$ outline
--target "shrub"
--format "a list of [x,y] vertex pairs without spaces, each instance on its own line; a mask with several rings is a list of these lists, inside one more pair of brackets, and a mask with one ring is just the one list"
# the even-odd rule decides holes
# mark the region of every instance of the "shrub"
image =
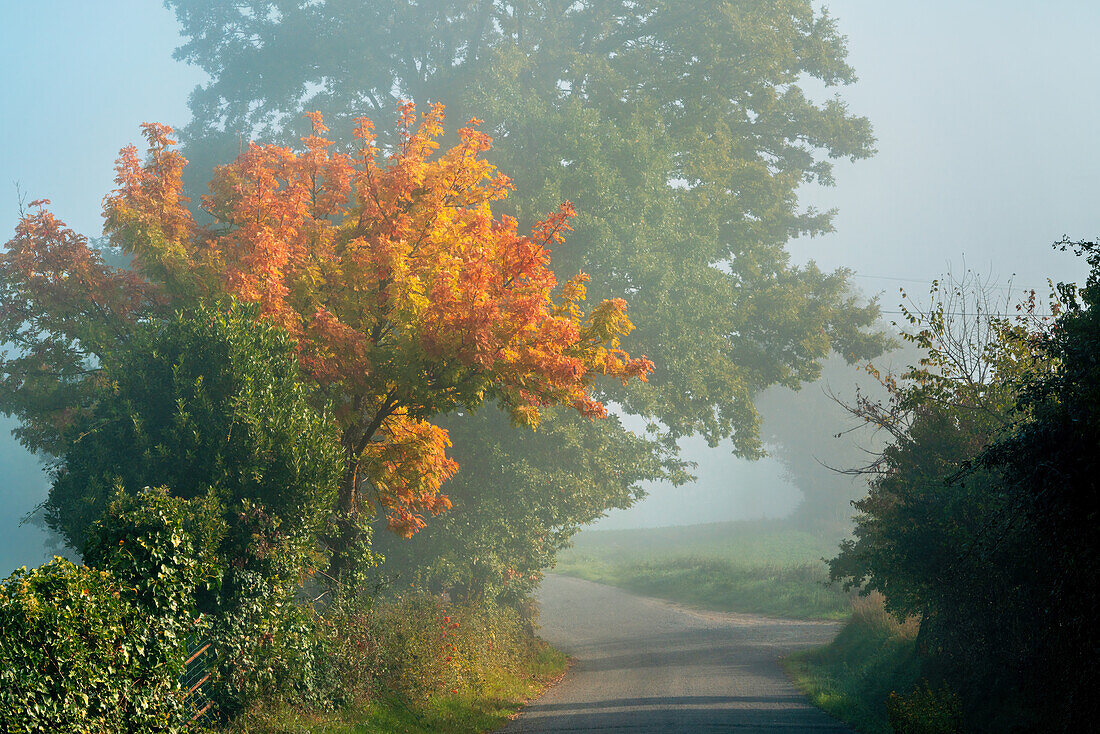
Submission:
[[38,569],[17,571],[0,586],[0,719],[6,732],[110,731],[145,732],[169,732],[179,730],[182,697],[177,678],[182,671],[182,640],[165,637],[161,618],[150,616],[108,572],[77,565],[58,557]]
[[117,494],[105,517],[92,528],[86,556],[101,568],[75,565],[59,557],[38,569],[17,571],[0,586],[0,720],[7,732],[95,731],[100,732],[178,732],[186,718],[180,683],[187,637],[202,627],[194,612],[194,590],[204,571],[187,526],[212,528],[207,499],[188,501],[170,497],[164,490],[148,490],[136,496]]
[[925,681],[907,696],[900,696],[895,692],[890,694],[887,700],[887,710],[889,723],[896,734],[958,734],[961,730],[961,709],[958,695],[946,688],[934,689]]
[[395,694],[411,700],[422,700],[434,694],[458,690],[475,690],[498,670],[518,671],[523,656],[532,653],[537,642],[529,632],[529,622],[511,607],[488,604],[446,604],[441,598],[422,593],[412,593],[404,596],[378,600],[370,606],[348,603],[332,609],[319,621],[320,630],[327,640],[342,689],[364,697]]
[[[53,524],[72,544],[85,543],[85,560],[91,565],[114,572],[122,583],[136,587],[148,607],[170,615],[178,612],[183,601],[145,596],[176,587],[153,579],[177,569],[204,580],[185,606],[209,617],[213,679],[208,688],[221,714],[233,714],[257,697],[286,696],[316,703],[326,675],[312,639],[311,612],[294,607],[294,592],[317,569],[326,566],[322,538],[343,470],[343,450],[329,416],[311,406],[311,394],[302,384],[294,343],[284,330],[259,322],[257,307],[231,303],[208,305],[133,329],[130,338],[102,354],[103,387],[71,433],[73,439],[59,459],[47,508]],[[156,539],[141,547],[121,541],[140,524],[144,531],[168,518],[190,535],[186,554],[173,536]],[[133,499],[152,483],[166,485],[149,503],[127,525],[119,517],[137,509]]]

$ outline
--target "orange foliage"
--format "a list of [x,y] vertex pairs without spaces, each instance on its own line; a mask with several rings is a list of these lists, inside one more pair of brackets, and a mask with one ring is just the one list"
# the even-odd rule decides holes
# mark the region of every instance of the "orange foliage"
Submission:
[[513,183],[480,156],[492,143],[473,120],[458,131],[459,145],[437,155],[443,120],[441,105],[418,118],[411,103],[399,107],[399,142],[386,156],[379,150],[370,121],[362,118],[356,128],[357,149],[351,154],[336,152],[319,113],[308,113],[314,129],[299,152],[280,146],[251,144],[235,161],[218,169],[202,204],[215,223],[201,228],[189,218],[181,192],[182,155],[172,149],[169,127],[144,125],[150,152],[143,163],[132,147],[121,151],[116,191],[105,200],[106,233],[136,260],[139,271],[178,301],[226,294],[261,305],[263,314],[297,338],[302,366],[335,404],[351,466],[343,510],[356,512],[363,488],[370,488],[394,530],[408,536],[424,524],[423,514],[440,512],[450,506],[440,487],[458,468],[445,454],[449,441],[445,430],[426,422],[433,414],[476,406],[494,398],[521,424],[535,427],[545,406],[568,405],[591,417],[604,417],[605,407],[588,394],[594,376],[645,379],[653,364],[623,352],[618,340],[632,329],[622,300],[603,301],[587,316],[582,309],[587,278],[582,273],[560,287],[548,266],[551,248],[569,230],[574,208],[567,202],[524,236],[513,218],[494,216],[490,204],[506,197]]

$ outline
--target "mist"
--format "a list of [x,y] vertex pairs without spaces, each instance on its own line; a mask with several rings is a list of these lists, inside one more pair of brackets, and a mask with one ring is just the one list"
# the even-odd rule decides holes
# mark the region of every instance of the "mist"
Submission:
[[[878,152],[868,161],[838,162],[835,187],[805,186],[799,193],[805,204],[838,210],[833,233],[791,242],[793,259],[852,269],[864,294],[880,297],[884,310],[896,311],[899,285],[918,295],[946,271],[969,267],[1022,288],[1045,288],[1045,279],[1077,280],[1082,274],[1080,261],[1052,253],[1046,246],[1064,232],[1092,232],[1091,206],[1097,194],[1094,172],[1100,161],[1090,124],[1100,110],[1100,70],[1088,33],[1100,20],[1098,10],[1089,3],[956,3],[938,2],[914,6],[842,0],[826,4],[847,38],[849,58],[860,80],[843,91],[851,109],[872,119]],[[134,140],[138,122],[154,119],[181,125],[187,120],[186,97],[205,78],[199,70],[170,58],[170,50],[182,42],[171,11],[146,2],[122,2],[96,7],[78,1],[40,6],[8,4],[3,11],[3,63],[12,73],[0,126],[6,139],[20,141],[0,149],[0,178],[9,189],[0,202],[0,223],[10,233],[18,215],[14,181],[30,199],[48,195],[75,229],[95,235],[99,229],[99,197],[109,188],[114,151]],[[698,464],[696,483],[679,488],[648,484],[649,498],[627,511],[613,511],[597,527],[616,528],[783,516],[794,511],[802,495],[775,458],[750,463],[731,457],[728,444],[712,449],[697,438],[683,440],[684,457]],[[3,453],[8,481],[1,562],[6,568],[36,561],[43,554],[41,532],[18,522],[42,500],[45,485],[34,459],[21,451],[5,431]],[[822,386],[810,385],[800,395],[819,393]]]
[[[0,578],[22,566],[55,575],[68,593],[30,583],[2,586],[0,608],[38,611],[67,603],[73,625],[100,609],[166,626],[147,645],[164,680],[152,687],[181,694],[166,719],[280,708],[344,717],[348,703],[397,701],[422,726],[459,699],[473,711],[499,690],[527,691],[492,726],[562,679],[558,708],[532,708],[527,722],[577,731],[609,727],[649,732],[777,722],[789,728],[944,731],[1082,730],[1095,688],[1100,3],[878,0],[552,2],[6,2],[0,7],[0,64],[8,71],[0,114]],[[129,593],[171,564],[158,556],[168,536],[177,570],[171,611]],[[53,622],[27,617],[23,634],[0,639],[0,661],[39,654],[35,636]],[[42,633],[42,639],[85,639],[114,655],[119,628]],[[233,643],[260,639],[273,664],[264,681]],[[674,670],[685,694],[672,701],[637,669]],[[0,720],[47,688],[0,696]]]

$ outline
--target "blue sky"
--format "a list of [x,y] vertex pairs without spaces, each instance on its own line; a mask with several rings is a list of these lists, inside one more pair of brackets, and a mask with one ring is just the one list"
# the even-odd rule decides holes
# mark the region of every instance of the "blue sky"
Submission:
[[[861,81],[841,93],[855,111],[872,118],[880,153],[873,160],[838,164],[836,189],[804,191],[806,200],[820,207],[839,207],[835,234],[791,244],[796,260],[814,258],[827,267],[848,266],[865,276],[902,277],[925,282],[963,264],[1004,280],[1016,273],[1018,284],[1042,286],[1047,278],[1076,279],[1085,271],[1071,256],[1051,252],[1048,243],[1065,233],[1078,237],[1100,236],[1097,122],[1100,117],[1100,56],[1094,34],[1100,26],[1100,3],[1075,0],[1045,2],[833,0],[827,3],[849,40],[850,59]],[[154,0],[35,0],[0,0],[0,67],[4,75],[0,125],[0,228],[5,240],[17,221],[16,180],[29,199],[51,198],[54,212],[78,231],[97,236],[101,198],[112,188],[113,161],[120,147],[139,140],[139,123],[152,120],[178,125],[187,121],[186,97],[204,75],[170,58],[179,41],[174,16]],[[792,499],[789,491],[777,491],[767,498],[708,484],[686,491],[655,488],[651,500],[613,520],[612,524],[691,520],[679,508],[706,506],[708,519],[780,513]],[[9,475],[3,494],[6,517],[0,518],[0,570],[38,561],[35,530],[13,526],[42,497],[42,484]],[[748,468],[720,453],[699,451],[712,476],[752,476],[752,486],[779,472],[771,463]],[[870,292],[885,291],[884,304],[892,306],[899,282],[864,276],[859,282]]]
[[113,161],[122,146],[140,141],[139,124],[148,121],[179,123],[188,120],[187,95],[206,75],[170,58],[180,39],[174,15],[155,0],[38,0],[31,2],[0,0],[0,68],[4,72],[3,104],[0,115],[0,229],[6,241],[18,218],[14,182],[18,181],[30,199],[50,198],[53,212],[77,231],[94,236],[100,233],[100,202],[113,186]]

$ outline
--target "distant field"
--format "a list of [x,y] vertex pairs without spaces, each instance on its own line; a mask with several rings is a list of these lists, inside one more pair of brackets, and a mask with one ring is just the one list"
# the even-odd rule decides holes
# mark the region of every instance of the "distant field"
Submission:
[[850,595],[828,584],[824,559],[835,555],[837,541],[809,533],[777,521],[753,521],[635,530],[593,531],[578,534],[574,547],[561,554],[555,571],[620,587],[642,594],[663,598],[710,610],[746,612],[805,619],[841,619],[849,614]]

